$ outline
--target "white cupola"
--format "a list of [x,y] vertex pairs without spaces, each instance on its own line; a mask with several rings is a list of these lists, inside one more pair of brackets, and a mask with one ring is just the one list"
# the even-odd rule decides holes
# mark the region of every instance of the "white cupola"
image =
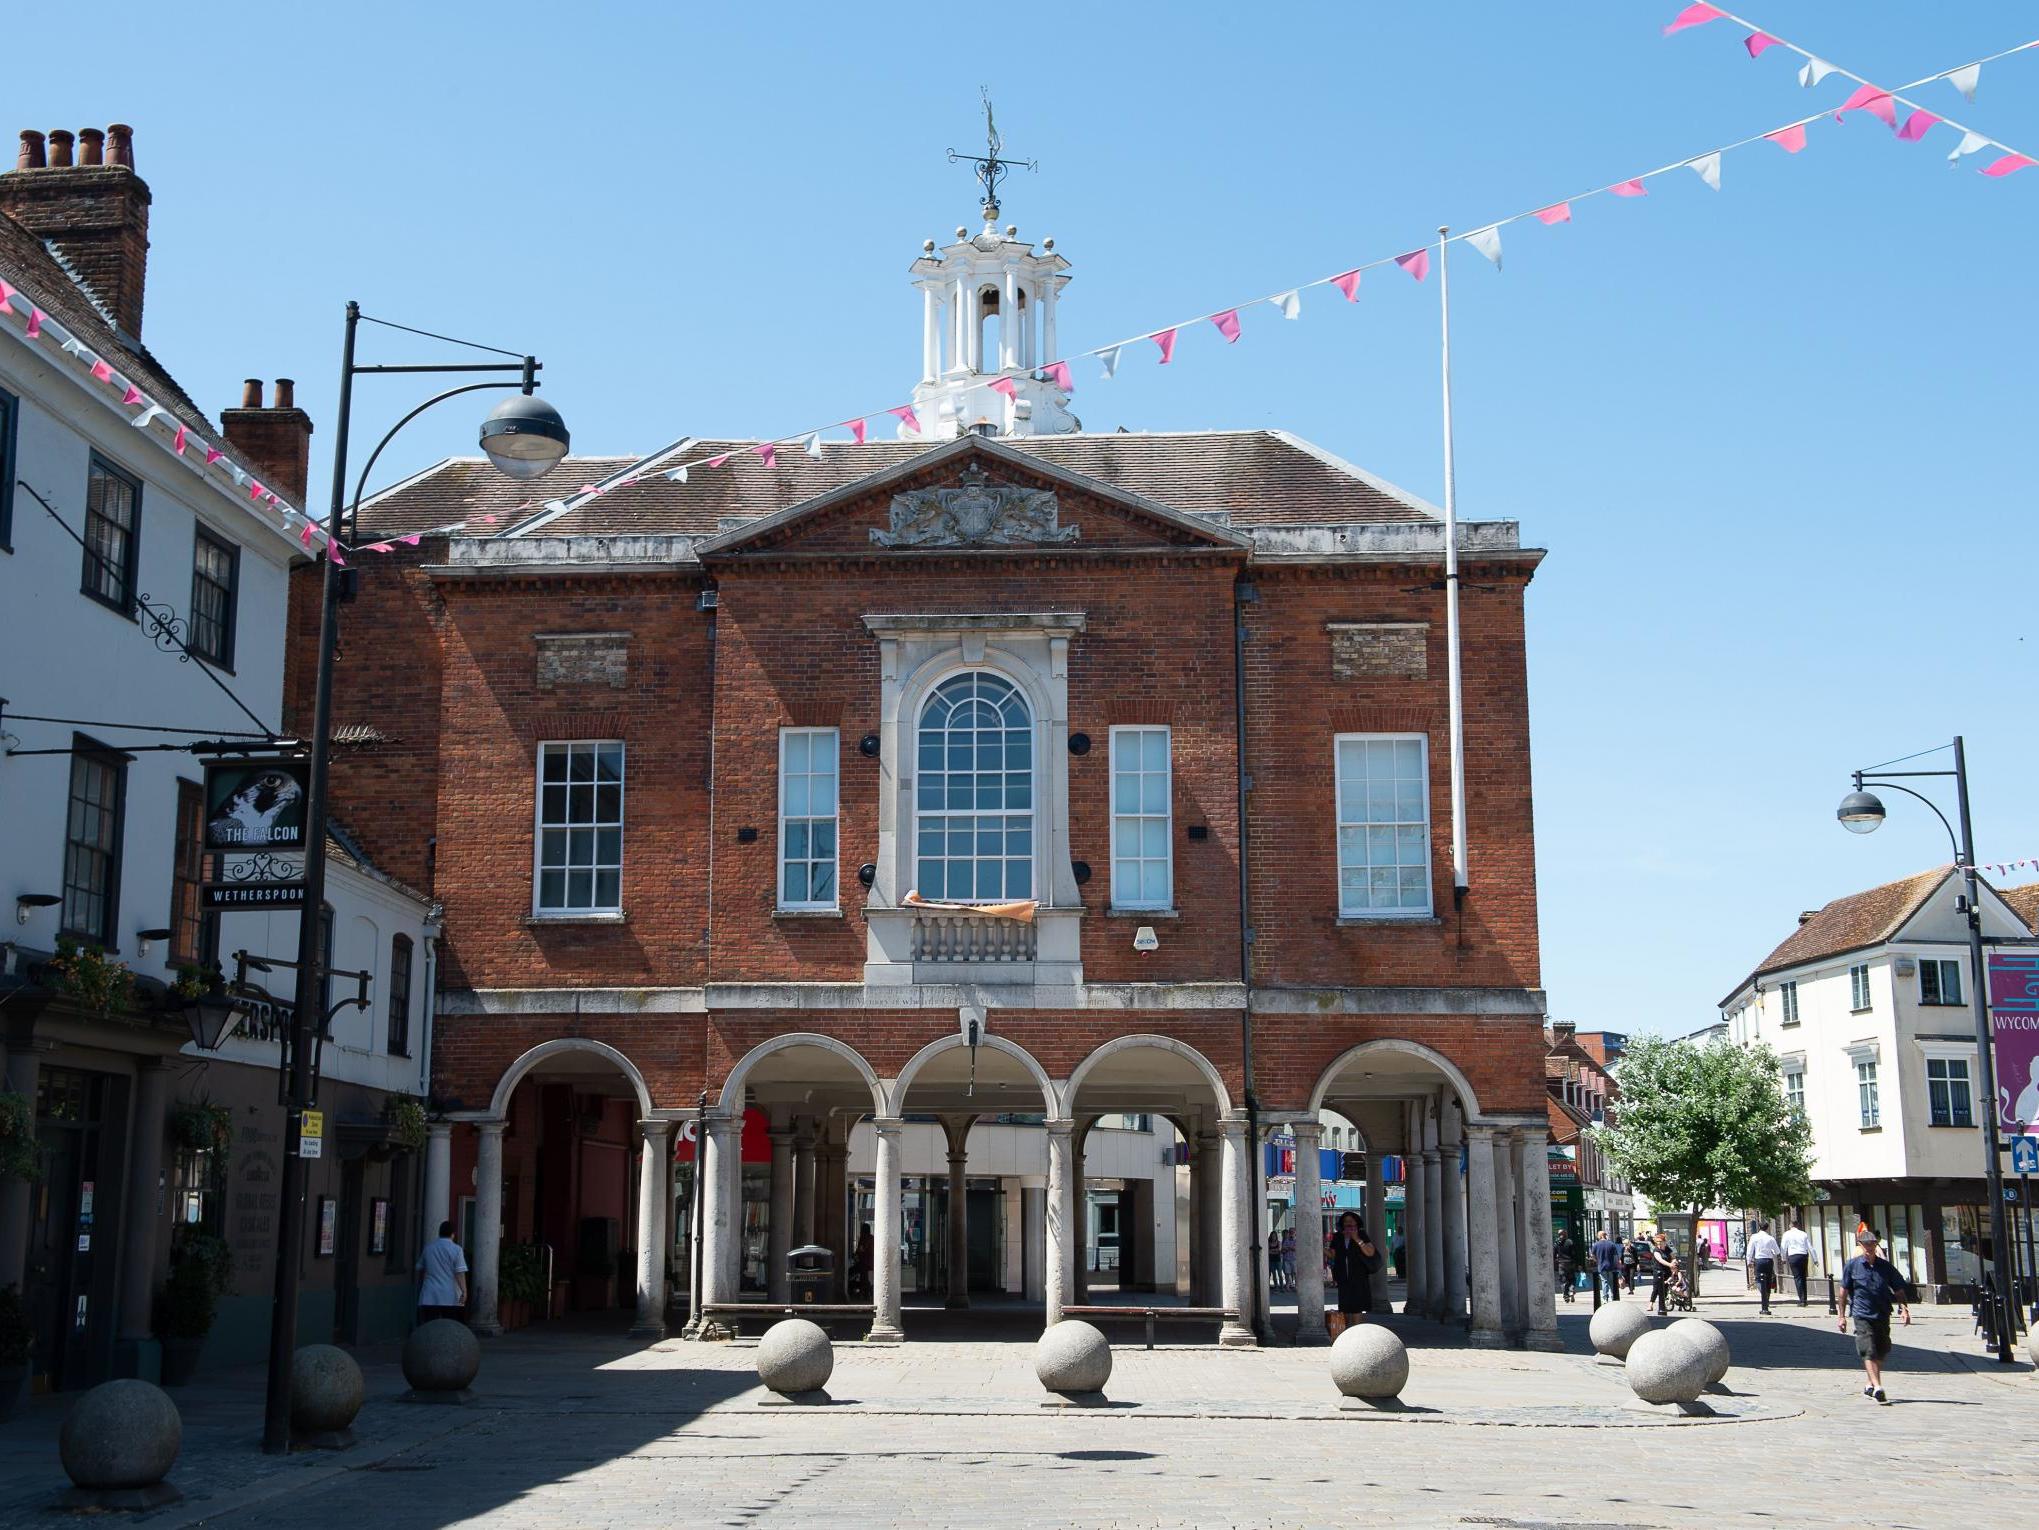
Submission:
[[[1079,431],[1081,423],[1069,411],[1070,394],[1037,373],[1060,356],[1056,348],[1056,301],[1069,264],[1047,238],[1038,252],[1010,225],[997,230],[998,203],[986,199],[984,229],[974,237],[959,226],[954,244],[939,250],[930,238],[910,270],[923,297],[923,374],[912,395],[924,439],[948,440],[983,425],[1006,437]],[[1011,380],[1011,395],[991,385],[1001,377]]]

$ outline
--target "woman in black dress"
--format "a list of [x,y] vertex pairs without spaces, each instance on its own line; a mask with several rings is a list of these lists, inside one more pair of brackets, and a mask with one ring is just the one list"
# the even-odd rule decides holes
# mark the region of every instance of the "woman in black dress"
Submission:
[[1337,1310],[1341,1316],[1340,1329],[1353,1321],[1362,1321],[1373,1306],[1371,1276],[1382,1267],[1380,1250],[1371,1240],[1357,1213],[1348,1210],[1341,1215],[1331,1250],[1331,1270],[1337,1293]]

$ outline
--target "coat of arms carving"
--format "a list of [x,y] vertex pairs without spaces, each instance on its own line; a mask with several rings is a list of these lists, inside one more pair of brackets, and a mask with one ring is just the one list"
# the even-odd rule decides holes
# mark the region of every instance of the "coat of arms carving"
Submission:
[[991,482],[981,467],[973,462],[962,470],[960,487],[913,490],[895,495],[891,500],[889,529],[871,528],[872,543],[886,547],[1002,546],[1066,543],[1079,539],[1080,527],[1059,525],[1059,505],[1055,492]]

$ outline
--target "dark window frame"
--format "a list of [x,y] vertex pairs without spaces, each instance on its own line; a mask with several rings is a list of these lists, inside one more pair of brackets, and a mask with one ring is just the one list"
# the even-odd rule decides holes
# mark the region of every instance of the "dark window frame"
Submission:
[[12,523],[14,488],[17,459],[16,446],[20,402],[17,396],[0,388],[0,552],[12,553]]
[[[170,944],[170,960],[175,965],[189,964],[204,967],[219,960],[219,916],[204,911],[202,889],[205,868],[203,784],[179,777],[176,783],[177,799],[171,890],[170,926],[173,932]],[[196,930],[196,947],[187,943],[187,933]],[[195,840],[186,835],[187,822],[197,831]]]
[[[201,526],[195,528],[193,548],[192,589],[188,626],[190,652],[198,658],[227,673],[233,673],[239,585],[240,545]],[[221,587],[202,572],[199,553],[208,546],[225,555],[227,565],[217,651],[209,650],[199,642],[200,587],[202,583],[216,589]]]
[[[1956,958],[1920,958],[1919,967],[1919,1002],[1922,1007],[1968,1007],[1962,977],[1963,963]],[[1949,997],[1945,980],[1950,969],[1954,975],[1953,996]]]
[[388,991],[386,1049],[390,1056],[410,1057],[410,997],[414,968],[414,945],[407,935],[399,933],[392,937]]
[[[119,951],[118,932],[125,825],[127,774],[132,757],[81,734],[74,734],[71,771],[67,786],[61,879],[64,901],[59,916],[60,934],[109,953]],[[111,770],[113,777],[111,811],[112,827],[109,845],[87,847],[95,854],[106,855],[106,883],[99,895],[103,904],[101,928],[93,931],[69,924],[72,846],[85,844],[72,838],[71,825],[72,807],[76,797],[77,772],[80,761],[89,761]]]
[[[1934,1058],[1927,1059],[1929,1126],[1969,1129],[1974,1127],[1975,1095],[1974,1080],[1965,1058]],[[1956,1084],[1960,1085],[1959,1110],[1954,1109]],[[1942,1070],[1939,1078],[1932,1076],[1936,1064]]]
[[[141,479],[119,468],[96,451],[90,454],[83,539],[85,543],[81,571],[81,593],[132,621],[137,620],[135,605],[139,565],[139,542],[143,511],[143,485]],[[132,495],[132,509],[127,534],[125,567],[121,571],[121,594],[118,600],[110,598],[98,587],[94,578],[95,568],[101,561],[92,546],[91,524],[97,513],[91,507],[90,485],[95,476],[103,476],[127,485]]]

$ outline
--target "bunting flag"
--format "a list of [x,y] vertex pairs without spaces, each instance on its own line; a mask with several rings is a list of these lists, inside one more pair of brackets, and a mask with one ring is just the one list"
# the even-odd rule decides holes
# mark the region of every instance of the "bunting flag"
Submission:
[[776,453],[774,444],[770,442],[764,442],[752,448],[765,467],[770,468],[776,467]]
[[1172,327],[1152,333],[1149,337],[1159,348],[1159,364],[1166,365],[1172,361],[1177,335],[1177,328]]
[[684,464],[667,472],[664,476],[670,481],[684,483],[688,481],[689,473],[688,467]]
[[[1063,392],[1070,393],[1074,391],[1071,367],[1067,361],[1055,361],[1042,368],[1044,379]],[[861,443],[862,437],[860,433],[858,438]]]
[[413,547],[420,545],[422,538],[422,533],[412,533],[396,539],[407,545]]
[[388,553],[393,551],[393,543],[388,541],[379,541],[358,548],[355,550],[379,553]]
[[260,501],[269,491],[257,480],[249,478],[249,496],[251,500]]
[[866,444],[867,430],[867,421],[863,418],[857,418],[846,422],[848,428],[851,432],[856,444],[861,445]]
[[988,385],[992,391],[996,392],[1009,400],[1017,400],[1018,391],[1017,386],[1013,378],[1001,376],[990,381]]
[[1769,141],[1776,143],[1789,153],[1796,154],[1805,148],[1807,140],[1805,124],[1800,123],[1763,135]]
[[1498,225],[1468,233],[1466,241],[1493,264],[1497,270],[1502,268],[1503,255],[1501,237]]
[[1572,221],[1572,211],[1569,201],[1556,203],[1532,213],[1538,221],[1548,226]]
[[2032,165],[2036,162],[2033,158],[2015,152],[2005,154],[1982,169],[1981,174],[1994,178],[2000,178]]
[[160,405],[150,402],[145,409],[130,422],[135,428],[146,429],[153,421],[157,417],[165,412]]
[[1953,163],[1966,156],[1977,152],[1989,146],[1989,140],[1972,131],[1965,131],[1960,141],[1955,148],[1948,156],[1948,162]]
[[916,436],[922,434],[922,427],[918,416],[909,404],[888,409],[887,413],[900,420],[902,427]]
[[1394,257],[1394,263],[1417,281],[1421,282],[1426,278],[1429,267],[1429,249],[1425,247]]
[[16,310],[11,305],[10,299],[16,294],[16,290],[7,283],[4,279],[0,279],[0,314],[15,314]]
[[339,544],[328,539],[325,550],[336,567],[347,567],[347,561],[343,555]]
[[1665,36],[1724,17],[1725,13],[1710,4],[1695,3],[1689,5],[1662,29]]
[[1211,316],[1211,321],[1228,343],[1236,343],[1242,331],[1238,311],[1234,309],[1227,309]]
[[1641,178],[1634,178],[1614,185],[1608,188],[1613,195],[1621,197],[1642,197],[1648,194]]
[[224,455],[222,451],[208,445],[205,450],[205,464],[210,466],[220,461]]
[[172,449],[181,457],[186,454],[187,442],[187,427],[180,421],[175,436]]
[[729,459],[729,454],[725,453],[708,459],[706,465],[711,468],[721,468]]
[[1301,309],[1299,289],[1291,289],[1285,292],[1277,294],[1266,301],[1278,309],[1284,319],[1293,320],[1299,318]]
[[1836,71],[1834,66],[1818,58],[1809,57],[1799,71],[1798,77],[1802,87],[1811,88]]
[[1949,83],[1971,104],[1976,102],[1981,63],[1971,63],[1950,72],[1946,77]]
[[1713,190],[1718,191],[1721,186],[1721,166],[1722,156],[1717,150],[1688,162],[1689,167]]
[[41,339],[43,327],[46,316],[40,309],[32,306],[29,320],[24,332],[25,338],[32,341]]
[[300,536],[301,545],[310,550],[313,544],[313,533],[311,524],[308,520],[302,529]]
[[94,359],[91,368],[91,375],[97,380],[103,383],[110,383],[113,375],[111,366],[102,359]]
[[1348,301],[1356,301],[1363,274],[1358,268],[1341,274],[1332,278],[1332,285],[1339,289]]
[[819,432],[813,432],[808,435],[805,446],[805,452],[810,458],[819,459],[823,456],[822,442]]
[[1768,48],[1779,45],[1781,40],[1767,33],[1757,31],[1750,34],[1743,42],[1751,59],[1760,57]]
[[1930,128],[1941,121],[1939,116],[1921,108],[1912,111],[1896,134],[1900,141],[1913,142],[1920,140]]
[[125,406],[131,406],[143,401],[143,396],[139,388],[130,382],[125,388],[121,402]]
[[1849,111],[1859,109],[1866,111],[1883,121],[1895,131],[1897,125],[1895,105],[1890,93],[1870,84],[1863,84],[1853,91],[1834,116],[1838,122]]
[[1120,357],[1121,348],[1118,344],[1104,348],[1096,353],[1101,364],[1103,377],[1108,380],[1114,377]]

